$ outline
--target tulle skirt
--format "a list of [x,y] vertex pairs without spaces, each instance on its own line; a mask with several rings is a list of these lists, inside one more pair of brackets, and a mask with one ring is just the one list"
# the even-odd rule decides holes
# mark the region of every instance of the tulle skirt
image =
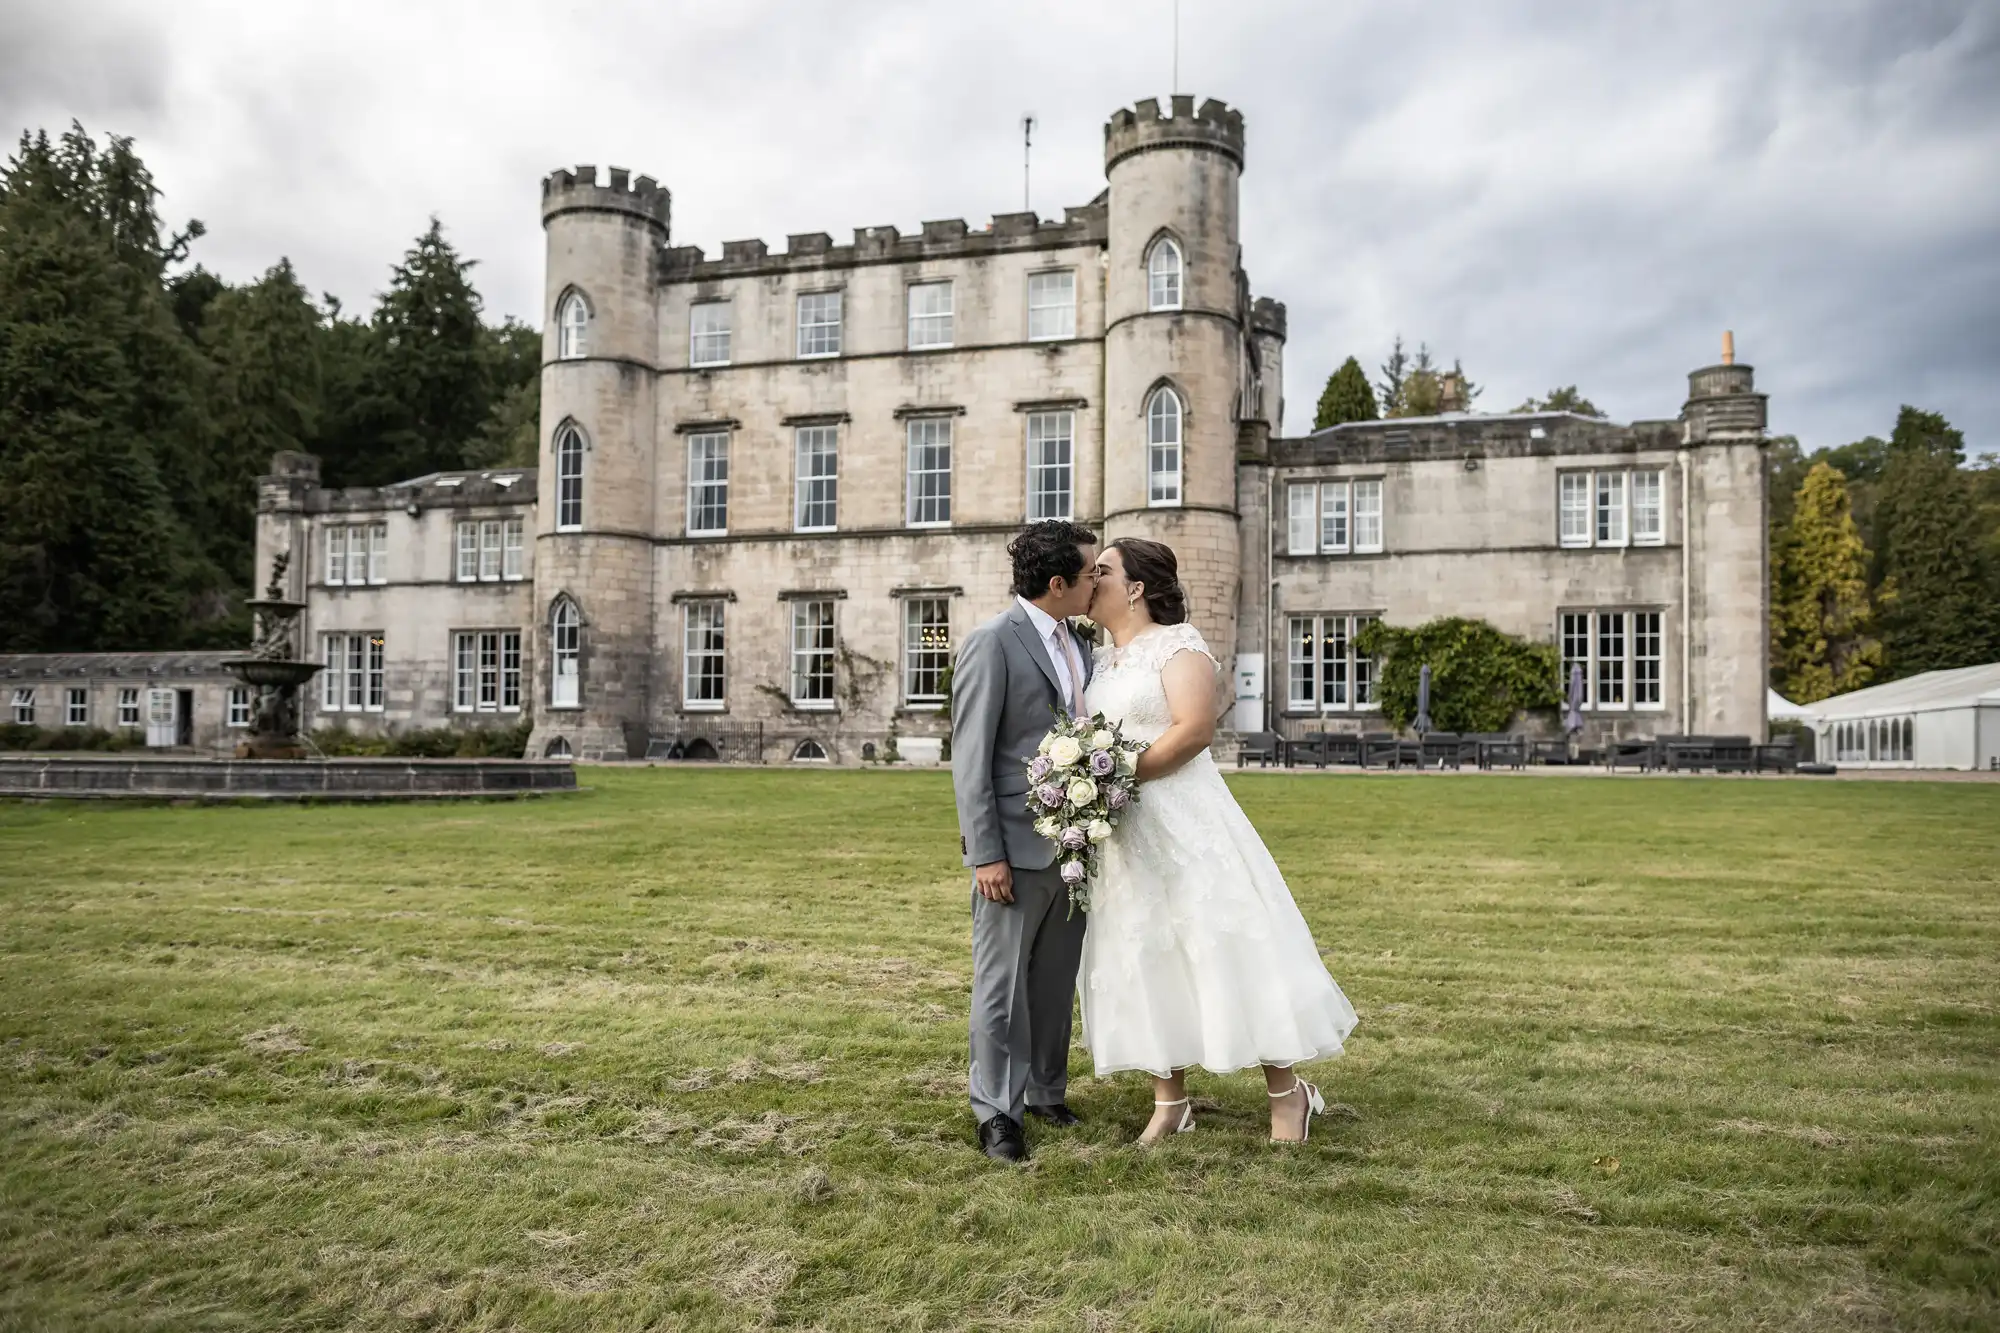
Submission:
[[1084,1038],[1099,1075],[1139,1069],[1161,1077],[1191,1065],[1222,1073],[1262,1064],[1286,1065],[1338,1055],[1358,1018],[1324,964],[1279,869],[1206,751],[1179,770],[1141,788],[1139,801],[1109,841],[1094,885],[1079,977]]

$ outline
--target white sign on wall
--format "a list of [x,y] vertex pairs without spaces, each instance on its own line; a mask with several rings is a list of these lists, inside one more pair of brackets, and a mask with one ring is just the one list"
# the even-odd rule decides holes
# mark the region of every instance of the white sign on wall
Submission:
[[1263,653],[1239,653],[1236,658],[1235,675],[1235,705],[1233,727],[1237,732],[1257,732],[1263,730],[1264,668],[1265,659]]

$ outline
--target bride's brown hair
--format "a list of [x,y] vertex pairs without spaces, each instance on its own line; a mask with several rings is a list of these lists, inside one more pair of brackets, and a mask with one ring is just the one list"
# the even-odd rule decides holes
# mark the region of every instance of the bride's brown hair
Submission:
[[1181,623],[1187,620],[1186,596],[1177,576],[1177,559],[1171,547],[1162,543],[1134,537],[1122,537],[1111,542],[1109,548],[1120,551],[1126,580],[1144,585],[1143,596],[1154,622],[1163,626]]

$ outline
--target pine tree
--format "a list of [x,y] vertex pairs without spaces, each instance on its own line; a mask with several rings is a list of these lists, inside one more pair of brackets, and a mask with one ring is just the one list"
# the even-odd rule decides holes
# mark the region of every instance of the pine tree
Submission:
[[25,136],[0,181],[0,432],[0,648],[18,651],[69,651],[172,644],[182,639],[190,592],[186,533],[175,517],[158,463],[161,403],[174,408],[179,387],[147,384],[146,377],[176,363],[160,334],[179,339],[155,276],[148,285],[142,229],[126,206],[140,185],[128,162],[103,159],[80,128],[59,142]]
[[2000,659],[2000,610],[1994,604],[1982,558],[1981,534],[1969,484],[1957,465],[1962,456],[1962,437],[1938,416],[1905,406],[1889,445],[1876,514],[1882,545],[1879,561],[1884,591],[1894,596],[1884,615],[1883,638],[1889,676],[1899,677],[1931,670],[1976,665]]
[[1850,512],[1846,480],[1838,470],[1821,461],[1813,465],[1796,494],[1790,522],[1774,550],[1773,647],[1781,692],[1796,702],[1807,703],[1861,687],[1871,680],[1882,662],[1882,645],[1870,635],[1872,616],[1867,584],[1868,554]]
[[1379,414],[1375,394],[1356,358],[1349,356],[1328,379],[1317,406],[1314,429],[1319,430],[1347,422],[1376,420]]
[[1384,415],[1393,416],[1397,405],[1402,401],[1404,381],[1410,366],[1410,360],[1405,352],[1401,335],[1396,334],[1389,359],[1380,367],[1379,399],[1380,409]]

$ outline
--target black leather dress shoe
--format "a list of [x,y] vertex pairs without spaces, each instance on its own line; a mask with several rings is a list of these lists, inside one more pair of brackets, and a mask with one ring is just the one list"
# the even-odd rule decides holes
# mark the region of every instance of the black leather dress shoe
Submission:
[[1063,1101],[1050,1105],[1027,1105],[1026,1109],[1028,1113],[1059,1127],[1071,1127],[1080,1123],[1080,1118]]
[[981,1149],[987,1156],[996,1160],[1018,1163],[1027,1161],[1029,1156],[1021,1126],[1006,1114],[998,1114],[979,1124],[978,1133]]

